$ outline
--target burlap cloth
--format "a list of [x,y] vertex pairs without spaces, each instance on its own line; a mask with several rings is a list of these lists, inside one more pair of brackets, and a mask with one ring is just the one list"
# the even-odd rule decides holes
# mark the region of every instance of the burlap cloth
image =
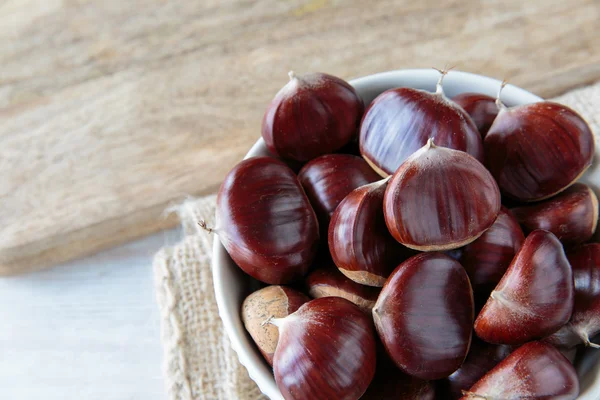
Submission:
[[[249,400],[266,399],[251,380],[232,349],[219,317],[213,290],[213,281],[211,273],[211,257],[213,236],[197,229],[196,222],[201,215],[213,227],[216,195],[187,201],[177,208],[185,233],[183,240],[175,246],[163,248],[154,258],[154,268],[157,299],[161,317],[161,329],[165,358],[165,378],[169,400]],[[593,85],[573,91],[554,99],[575,109],[587,120],[596,135],[600,132],[600,82]]]

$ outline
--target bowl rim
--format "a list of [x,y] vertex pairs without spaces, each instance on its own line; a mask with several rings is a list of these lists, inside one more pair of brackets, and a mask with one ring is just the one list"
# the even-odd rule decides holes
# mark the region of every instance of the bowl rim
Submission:
[[[284,400],[275,382],[272,372],[256,348],[250,341],[241,321],[239,310],[234,314],[227,305],[230,295],[226,289],[225,280],[223,276],[225,264],[233,262],[229,257],[220,240],[214,240],[212,256],[212,272],[215,293],[219,314],[232,347],[242,365],[246,368],[251,379],[255,382],[262,393],[272,400]],[[396,87],[416,87],[427,90],[433,91],[439,78],[439,72],[433,69],[402,69],[377,73],[348,81],[364,99],[366,106],[378,94],[385,90]],[[444,79],[444,89],[450,98],[458,93],[473,92],[485,94],[495,97],[502,81],[494,78],[467,72],[451,70]],[[508,105],[517,105],[542,101],[542,98],[514,85],[509,84],[502,90],[502,100]],[[243,159],[261,155],[268,155],[263,139],[259,138]],[[598,376],[593,386],[600,386],[600,376]],[[408,80],[412,84],[405,84]]]

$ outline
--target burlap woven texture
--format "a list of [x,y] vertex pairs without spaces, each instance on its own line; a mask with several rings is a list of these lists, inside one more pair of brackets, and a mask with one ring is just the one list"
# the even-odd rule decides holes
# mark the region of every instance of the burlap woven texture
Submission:
[[[162,339],[165,357],[165,378],[169,400],[261,400],[266,398],[249,378],[245,368],[239,364],[236,354],[231,348],[219,317],[213,290],[213,282],[210,268],[213,236],[196,230],[196,222],[201,215],[211,226],[214,220],[215,195],[187,201],[178,208],[185,234],[184,239],[175,246],[163,248],[155,257],[154,266],[157,299],[161,317]],[[573,91],[554,99],[575,109],[589,122],[598,143],[600,131],[600,82],[593,85]]]

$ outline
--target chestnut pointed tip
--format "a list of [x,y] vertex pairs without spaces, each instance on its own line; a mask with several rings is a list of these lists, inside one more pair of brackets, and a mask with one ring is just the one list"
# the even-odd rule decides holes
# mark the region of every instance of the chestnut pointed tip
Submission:
[[503,80],[499,88],[495,102],[499,110],[503,110],[507,109],[506,105],[501,101],[501,93],[508,83],[506,79],[503,79]]
[[431,67],[435,70],[438,71],[441,75],[437,83],[436,84],[436,94],[440,94],[442,95],[444,94],[443,87],[443,81],[448,72],[454,68],[454,66],[453,66],[449,68],[448,67],[444,67],[444,69],[439,69],[435,67]]
[[427,141],[426,145],[426,149],[433,149],[437,147],[434,142],[434,137],[430,137]]
[[276,318],[274,317],[276,316],[272,315],[260,324],[262,325],[260,326],[272,325],[280,329],[282,325],[285,318]]
[[213,228],[208,227],[204,219],[200,219],[197,223],[199,227],[210,234],[215,233],[216,233],[216,230]]
[[291,69],[288,73],[289,79],[291,81],[295,79],[297,79],[297,77],[296,73],[292,70]]
[[465,390],[461,390],[462,395],[464,396],[468,396],[469,398],[476,399],[485,399],[487,400],[489,398],[486,396],[482,395],[469,391]]

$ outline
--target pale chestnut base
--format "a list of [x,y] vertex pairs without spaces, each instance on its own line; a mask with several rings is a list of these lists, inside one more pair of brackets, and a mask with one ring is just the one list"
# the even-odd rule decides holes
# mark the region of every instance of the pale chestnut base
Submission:
[[385,178],[386,178],[390,175],[388,174],[382,170],[377,166],[367,157],[363,155],[362,156],[362,157],[373,170],[382,177]]
[[350,301],[356,305],[362,310],[366,312],[370,312],[375,305],[375,301],[368,300],[331,286],[315,286],[311,288],[309,292],[310,296],[314,298],[331,297],[340,297]]
[[352,271],[338,268],[340,272],[353,281],[364,285],[378,287],[382,287],[388,278],[380,276],[374,274],[367,271]]

